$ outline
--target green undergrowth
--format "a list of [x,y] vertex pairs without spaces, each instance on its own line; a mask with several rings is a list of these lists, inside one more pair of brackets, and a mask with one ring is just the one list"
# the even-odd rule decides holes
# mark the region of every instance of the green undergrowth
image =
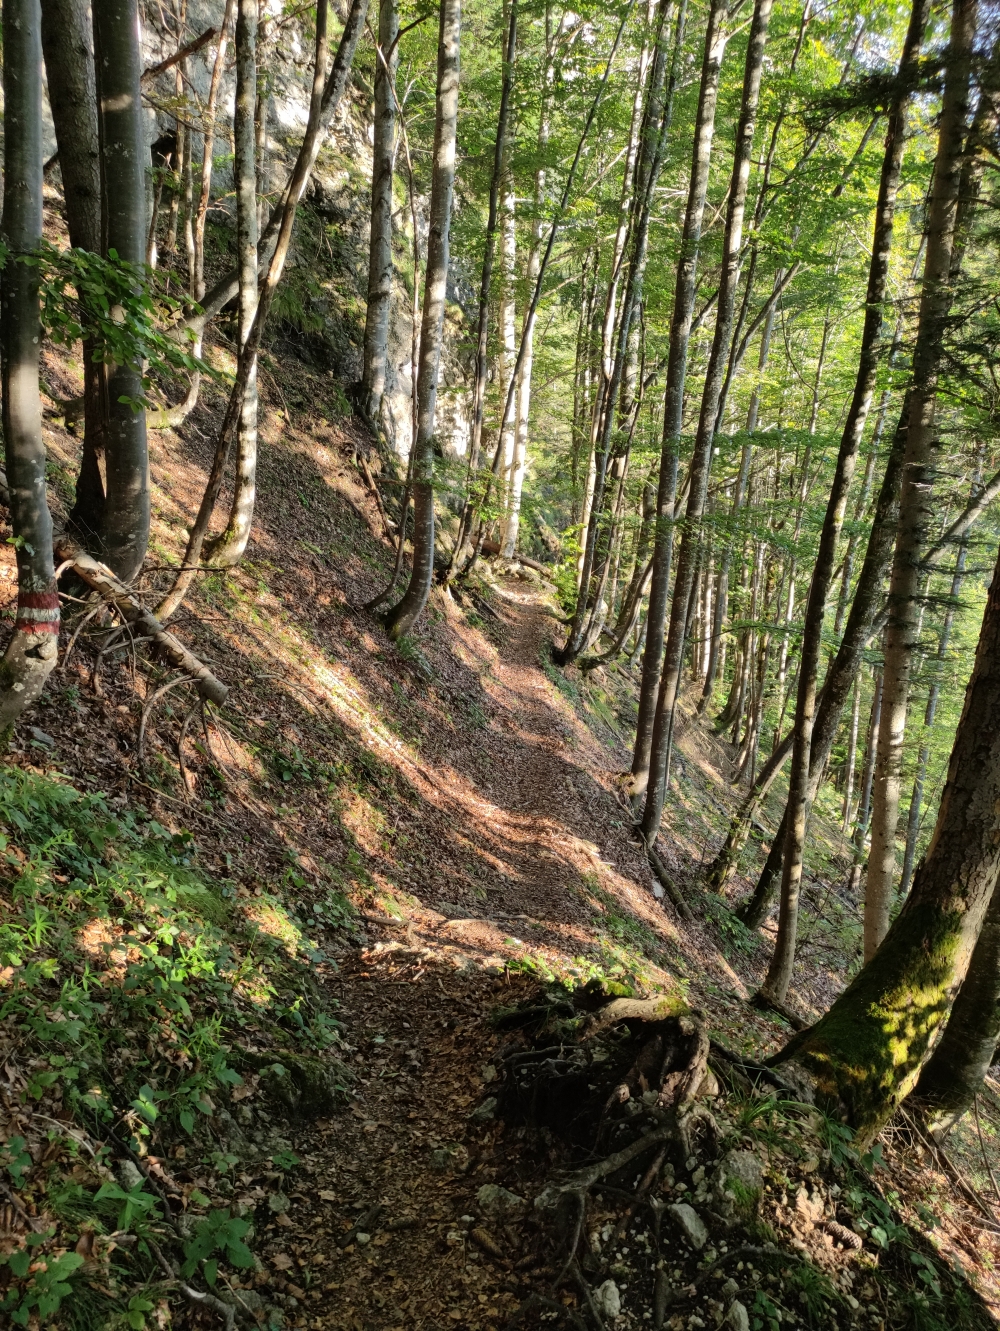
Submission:
[[[104,794],[81,793],[59,776],[10,767],[0,770],[0,1052],[11,1088],[0,1133],[2,1180],[23,1220],[0,1243],[0,1324],[142,1329],[170,1292],[154,1243],[197,1285],[215,1286],[221,1268],[252,1265],[250,1224],[225,1206],[244,1140],[233,1114],[250,1124],[260,1103],[280,1123],[282,1106],[302,1112],[331,1109],[347,1085],[337,1054],[339,1024],[318,980],[317,968],[333,966],[307,935],[306,928],[274,895],[241,896],[236,882],[207,873],[189,833],[168,830],[141,811],[117,810]],[[144,1163],[171,1157],[195,1168],[212,1183],[187,1190],[184,1234],[171,1224]],[[338,923],[347,922],[350,908],[342,901]]]

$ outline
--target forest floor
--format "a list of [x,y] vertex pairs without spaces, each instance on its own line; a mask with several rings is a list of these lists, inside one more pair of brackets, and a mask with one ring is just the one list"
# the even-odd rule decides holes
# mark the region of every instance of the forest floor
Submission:
[[[225,709],[202,716],[170,674],[94,619],[11,744],[0,790],[7,860],[0,884],[0,984],[13,986],[0,1018],[0,1111],[7,1154],[0,1242],[16,1254],[28,1231],[39,1254],[80,1253],[73,1299],[41,1322],[31,1285],[8,1284],[29,1322],[83,1330],[116,1324],[218,1326],[219,1312],[181,1297],[176,1280],[140,1262],[143,1214],[117,1194],[150,1186],[162,1237],[172,1225],[178,1256],[218,1215],[246,1216],[256,1267],[223,1258],[216,1287],[264,1325],[348,1331],[499,1331],[555,1273],[530,1203],[568,1154],[559,1137],[498,1113],[511,1008],[586,987],[678,998],[701,1011],[720,1046],[758,1060],[782,1045],[789,1027],[749,1005],[767,959],[767,931],[751,934],[697,884],[736,803],[726,744],[684,710],[660,850],[697,919],[682,923],[653,881],[622,795],[636,680],[627,667],[585,678],[550,664],[557,603],[533,571],[484,576],[453,599],[438,590],[414,635],[395,646],[363,605],[384,583],[391,560],[383,512],[355,459],[368,448],[325,374],[290,357],[265,362],[259,520],[243,566],[204,577],[171,627],[234,689]],[[884,1168],[860,1174],[846,1139],[803,1125],[775,1093],[723,1094],[716,1109],[736,1145],[760,1154],[768,1177],[752,1241],[807,1256],[814,1283],[749,1285],[750,1327],[921,1327],[976,1325],[1000,1302],[997,1208],[981,1199],[999,1168],[1000,1087],[987,1086],[981,1125],[958,1136],[952,1173],[900,1124],[883,1137]],[[844,853],[833,810],[819,810],[793,1001],[807,1019],[824,1008],[857,959],[857,908],[842,891]],[[155,530],[142,595],[166,588],[203,481],[220,402],[214,390],[181,430],[151,435]],[[697,1260],[671,1246],[658,1257],[644,1228],[637,1240],[645,1265],[619,1252],[620,1313],[605,1304],[607,1327],[651,1326],[656,1267]],[[66,499],[77,447],[57,408],[78,386],[78,366],[50,357],[47,429],[55,503]],[[129,990],[129,966],[161,967],[169,955],[181,1003],[166,1014]],[[724,1315],[712,1301],[674,1314],[669,1326],[699,1328]],[[13,549],[0,545],[0,582],[8,615],[15,601]],[[662,1191],[702,1196],[695,1169]],[[824,1230],[826,1214],[855,1224],[849,1243]],[[755,842],[733,893],[745,891],[762,848]],[[110,828],[90,850],[86,822]],[[84,613],[67,601],[68,637]],[[89,995],[68,1007],[75,975]],[[571,1314],[579,1293],[559,1294]]]

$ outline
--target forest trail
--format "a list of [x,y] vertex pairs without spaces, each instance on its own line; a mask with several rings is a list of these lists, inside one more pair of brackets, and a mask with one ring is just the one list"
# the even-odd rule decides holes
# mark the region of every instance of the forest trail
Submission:
[[[476,780],[464,799],[480,806],[481,824],[462,828],[473,850],[498,865],[496,885],[482,877],[484,904],[475,912],[435,899],[433,879],[400,922],[365,914],[366,946],[344,958],[334,983],[352,1064],[358,1071],[346,1113],[303,1127],[290,1144],[304,1159],[300,1188],[263,1238],[270,1287],[299,1325],[363,1331],[457,1327],[481,1331],[504,1324],[520,1300],[535,1265],[533,1229],[522,1224],[522,1207],[505,1214],[485,1205],[479,1189],[496,1183],[530,1203],[543,1178],[542,1161],[516,1131],[506,1132],[493,1119],[489,1092],[497,1070],[492,1014],[527,997],[537,986],[540,958],[576,958],[594,946],[592,896],[603,874],[659,915],[649,876],[612,789],[614,758],[582,723],[542,669],[553,622],[538,591],[510,579],[494,601],[508,628],[486,688],[498,708],[489,727],[475,736]],[[474,754],[460,746],[452,750],[453,780]],[[362,1237],[341,1246],[359,1219]],[[518,961],[525,939],[535,960]]]

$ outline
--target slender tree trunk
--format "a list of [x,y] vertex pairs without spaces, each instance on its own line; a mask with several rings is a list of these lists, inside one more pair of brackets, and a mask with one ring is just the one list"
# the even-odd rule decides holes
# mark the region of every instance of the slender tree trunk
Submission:
[[[70,245],[92,253],[101,254],[101,175],[92,27],[88,0],[46,0],[42,8],[42,34],[49,99],[58,146]],[[88,549],[96,549],[104,518],[105,489],[104,474],[107,419],[105,408],[105,365],[94,360],[93,347],[88,337],[83,340],[84,385],[84,434],[75,500],[70,519]]]
[[962,155],[970,91],[971,55],[976,13],[976,0],[955,0],[927,230],[927,243],[918,328],[913,354],[908,434],[901,492],[899,523],[889,591],[889,619],[886,632],[883,699],[876,764],[871,853],[869,858],[865,911],[865,958],[870,960],[887,932],[895,867],[895,843],[898,820],[902,753],[918,607],[917,600],[927,521],[933,510],[931,470],[935,449],[935,402],[944,331],[951,302],[953,255],[962,170]]
[[204,267],[205,237],[207,215],[211,200],[215,127],[219,90],[224,67],[234,0],[226,0],[205,110],[202,159],[199,198],[194,224],[194,270],[193,293],[196,300],[201,301],[205,294]]
[[[793,1039],[772,1062],[780,1064],[793,1060],[814,1078],[822,1101],[841,1105],[863,1150],[911,1089],[966,973],[1000,874],[1000,838],[997,834],[1000,798],[1000,636],[1000,558],[992,582],[973,669],[950,760],[946,784],[927,856],[916,873],[913,889],[878,950],[819,1022]],[[960,52],[967,32],[959,0],[953,33]],[[995,960],[990,964],[994,984],[998,973]]]
[[[145,205],[145,148],[140,91],[141,60],[137,0],[93,0],[96,77],[100,118],[104,243],[105,253],[115,252],[118,258],[141,268],[145,255],[146,224]],[[101,537],[105,562],[122,581],[130,582],[141,568],[147,548],[150,523],[149,472],[145,412],[131,405],[142,397],[141,367],[115,364],[107,375],[106,503]]]
[[[866,313],[854,393],[842,437],[806,606],[801,648],[786,833],[777,939],[774,954],[761,991],[769,999],[785,1002],[794,963],[806,830],[811,801],[809,795],[813,731],[826,602],[832,582],[837,545],[844,520],[851,481],[875,385],[892,239],[894,211],[902,164],[909,90],[898,93],[890,110],[882,168],[866,300]],[[917,61],[929,10],[929,0],[915,0],[897,77],[905,90]],[[818,402],[818,380],[814,395],[813,420],[815,424]]]
[[235,45],[236,63],[236,96],[234,110],[234,170],[237,210],[237,252],[240,275],[239,298],[239,359],[249,358],[247,366],[237,365],[245,375],[246,385],[237,426],[237,452],[235,488],[226,529],[210,546],[210,559],[220,565],[233,566],[243,557],[250,535],[256,498],[256,473],[258,453],[258,416],[257,351],[248,347],[258,301],[258,216],[256,190],[257,177],[255,120],[257,85],[256,39],[257,35],[257,0],[237,0]]
[[324,122],[343,93],[364,19],[368,0],[353,0],[329,78],[325,77],[328,52],[327,27],[327,0],[319,0],[316,17],[316,40],[313,85],[306,129],[292,175],[284,193],[266,280],[260,294],[254,319],[237,367],[237,373],[220,430],[212,466],[202,501],[191,529],[183,563],[168,594],[156,611],[161,622],[175,612],[197,572],[209,523],[218,497],[229,453],[231,438],[242,412],[244,398],[274,294],[282,276],[294,226],[297,207],[303,195],[321,145]]
[[[294,197],[294,207],[302,196],[332,119],[347,86],[358,41],[364,29],[369,0],[351,0],[336,56],[322,94],[318,117],[308,128],[291,176],[279,194],[266,226],[262,228],[258,245],[258,264],[260,271],[272,264],[288,203]],[[200,336],[207,324],[238,294],[239,274],[236,267],[225,273],[205,295],[200,312],[191,314],[176,327],[177,336],[186,336],[189,330]],[[193,235],[190,249],[193,272]]]
[[745,206],[765,46],[772,0],[756,0],[749,36],[723,246],[723,261],[714,338],[707,371],[698,429],[690,471],[690,490],[678,557],[670,625],[659,688],[650,749],[650,780],[642,821],[643,834],[649,846],[656,840],[666,790],[665,781],[674,710],[680,678],[685,620],[695,569],[699,560],[700,526],[706,500],[711,454],[735,308]]
[[13,721],[38,698],[56,661],[60,618],[52,555],[52,526],[46,491],[46,452],[42,433],[39,388],[40,321],[37,268],[16,260],[35,251],[42,236],[42,157],[41,20],[38,0],[3,0],[4,198],[1,229],[8,256],[0,275],[0,373],[2,380],[2,423],[18,575],[17,619],[0,664],[0,733],[8,734]]
[[950,600],[941,630],[936,654],[935,673],[930,686],[924,718],[924,735],[921,742],[908,815],[906,845],[900,887],[900,896],[904,898],[909,889],[914,866],[925,780],[930,753],[930,734],[934,725],[940,693],[941,670],[947,655],[957,602],[965,575],[966,546],[963,542],[960,546],[950,590]]
[[729,10],[727,0],[710,0],[706,22],[705,42],[694,131],[690,182],[678,262],[670,329],[654,545],[636,733],[631,774],[631,800],[637,810],[645,796],[648,783],[670,581],[679,453],[688,352],[696,289],[697,270],[714,131],[720,76],[727,38],[722,26]]
[[512,0],[504,44],[502,82],[489,197],[488,214],[481,274],[477,323],[476,355],[472,399],[472,421],[468,477],[468,491],[446,577],[449,582],[454,573],[457,560],[461,557],[469,532],[474,510],[473,488],[480,463],[487,375],[487,360],[489,333],[489,307],[499,214],[500,190],[506,156],[508,128],[517,38],[518,0]]
[[376,54],[374,128],[368,287],[363,352],[362,399],[364,413],[377,428],[381,422],[382,399],[385,390],[393,267],[392,256],[393,172],[395,128],[395,81],[398,58],[399,19],[398,0],[380,0],[378,42]]
[[[513,449],[502,554],[503,558],[512,558],[516,550],[519,533],[522,490],[526,471],[528,436],[534,360],[534,336],[538,310],[528,313],[522,335],[526,346],[519,374],[516,400]],[[540,165],[534,175],[534,217],[526,270],[528,289],[534,289],[540,267],[544,229],[542,210],[544,201],[545,173],[544,166]],[[549,57],[546,61],[545,85],[540,113],[537,143],[538,160],[543,163],[550,132],[550,109],[552,65]],[[546,6],[547,51],[551,42],[550,8]]]
[[435,135],[418,381],[418,425],[414,448],[414,483],[413,563],[410,583],[404,597],[385,618],[390,636],[397,639],[409,631],[427,603],[433,576],[435,537],[433,480],[435,412],[449,264],[449,239],[454,181],[459,79],[461,0],[441,0],[438,54]]
[[842,811],[842,826],[845,837],[849,831],[853,801],[860,716],[861,688],[861,679],[859,675],[855,681],[849,730],[848,747],[845,766],[844,793]]
[[[558,658],[566,663],[597,640],[595,629],[600,600],[591,586],[595,568],[603,563],[597,582],[605,583],[613,544],[610,530],[601,531],[608,521],[605,487],[608,471],[617,472],[629,450],[636,421],[628,433],[619,425],[633,342],[632,333],[638,326],[648,253],[648,237],[653,202],[671,122],[679,45],[683,40],[686,6],[682,6],[675,19],[673,68],[667,78],[667,37],[673,4],[660,3],[653,56],[650,66],[645,109],[640,122],[634,156],[634,179],[631,190],[632,214],[626,285],[611,361],[602,365],[601,399],[596,426],[594,492],[584,542],[580,589],[568,640]],[[602,349],[609,345],[617,290],[617,278],[609,286]],[[625,245],[623,200],[619,224],[622,252],[616,250],[613,259],[615,269],[619,268]],[[603,561],[598,559],[598,548],[603,544]],[[615,440],[615,425],[619,426],[619,439]],[[588,604],[593,605],[588,624]]]

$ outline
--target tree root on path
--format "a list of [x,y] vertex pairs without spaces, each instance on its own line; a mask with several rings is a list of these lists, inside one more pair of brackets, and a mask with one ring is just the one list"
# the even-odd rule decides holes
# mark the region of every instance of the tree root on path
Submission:
[[694,1174],[700,1158],[711,1160],[718,1154],[721,1132],[703,1098],[717,1094],[720,1086],[709,1066],[711,1044],[703,1016],[671,999],[602,998],[592,985],[567,999],[533,1001],[501,1017],[506,1030],[521,1024],[521,1043],[499,1059],[498,1112],[508,1124],[520,1123],[549,1141],[558,1133],[579,1163],[554,1177],[536,1199],[524,1223],[541,1231],[530,1247],[548,1262],[545,1287],[528,1293],[507,1326],[523,1326],[534,1312],[549,1324],[606,1331],[618,1315],[617,1252],[642,1212],[650,1218],[636,1242],[648,1245],[651,1232],[659,1250],[664,1219],[671,1230],[656,1270],[650,1273],[649,1313],[660,1327],[667,1307],[696,1297],[693,1292],[671,1290],[662,1269],[664,1260],[677,1261],[686,1241],[684,1224],[702,1224],[691,1209],[670,1205],[660,1197],[682,1173]]

